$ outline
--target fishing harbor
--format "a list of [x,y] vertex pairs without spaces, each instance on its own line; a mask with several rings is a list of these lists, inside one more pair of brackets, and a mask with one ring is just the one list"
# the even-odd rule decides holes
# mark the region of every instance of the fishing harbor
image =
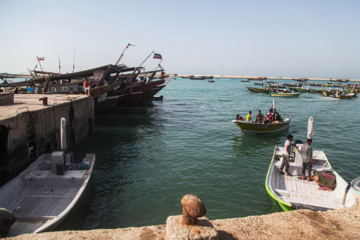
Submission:
[[[341,159],[357,159],[357,151],[351,148],[357,144],[356,131],[357,119],[342,119],[341,124],[334,128],[333,123],[323,114],[331,112],[338,118],[344,115],[349,115],[358,103],[358,97],[345,101],[304,93],[297,98],[276,100],[277,108],[284,117],[292,113],[292,120],[288,132],[262,137],[243,135],[231,122],[236,114],[260,109],[266,110],[273,104],[270,95],[250,93],[246,88],[246,83],[229,79],[222,79],[211,85],[206,81],[193,81],[189,79],[177,79],[172,81],[160,93],[165,96],[163,101],[143,102],[136,106],[126,106],[111,112],[95,113],[93,133],[82,140],[76,147],[76,153],[81,156],[90,152],[95,153],[97,157],[94,173],[84,197],[79,200],[70,217],[65,219],[56,230],[80,230],[135,227],[164,224],[167,217],[181,213],[180,198],[190,192],[199,196],[204,202],[208,210],[207,216],[210,220],[243,217],[273,213],[283,211],[267,194],[264,185],[274,146],[282,145],[288,133],[293,134],[296,139],[305,139],[309,110],[316,121],[316,127],[313,146],[324,151],[334,167],[348,183],[358,176],[356,161],[341,161]],[[34,99],[39,108],[44,107],[42,101]],[[202,118],[212,122],[211,126],[204,125]],[[337,141],[329,141],[329,136],[335,137]],[[83,99],[91,100],[91,97],[83,95]],[[153,196],[162,196],[159,201]]]

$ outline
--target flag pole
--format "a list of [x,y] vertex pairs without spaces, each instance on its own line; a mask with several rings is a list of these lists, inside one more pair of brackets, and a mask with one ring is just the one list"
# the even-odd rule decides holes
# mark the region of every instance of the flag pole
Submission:
[[140,64],[138,68],[142,67],[141,66],[142,64],[143,66],[143,64],[154,52],[153,50],[150,55]]
[[136,45],[132,45],[129,43],[124,49],[120,56],[114,65],[118,65],[118,64],[122,58],[124,54],[124,53],[129,46],[134,46]]
[[75,69],[75,56],[76,44],[74,47],[74,52],[73,65],[73,73]]
[[60,55],[59,56],[59,73],[61,73],[61,68]]
[[128,47],[127,45],[125,48],[118,59],[115,64],[116,65],[119,63],[122,58],[124,54],[124,53]]
[[143,64],[154,52],[153,50],[146,59],[136,68],[134,70],[130,76],[129,76],[127,81],[126,79],[126,82],[130,80],[133,75],[135,74],[136,70],[137,70],[142,66],[140,65],[144,65]]
[[163,68],[160,66],[162,65],[160,65],[163,59],[161,58],[160,62],[159,63],[155,69],[155,70],[159,67]]
[[39,57],[37,57],[38,62],[42,71],[43,71],[41,64],[39,60]]

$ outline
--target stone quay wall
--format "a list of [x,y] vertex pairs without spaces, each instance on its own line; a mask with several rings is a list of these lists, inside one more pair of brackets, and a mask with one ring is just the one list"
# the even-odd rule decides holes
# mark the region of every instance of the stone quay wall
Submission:
[[2,106],[12,104],[14,103],[14,94],[12,93],[0,93],[0,106]]
[[[52,95],[28,95],[16,94],[14,104],[4,106],[0,108],[0,186],[2,185],[17,175],[27,167],[31,162],[44,153],[60,150],[61,146],[60,141],[60,122],[61,118],[66,118],[66,134],[67,150],[71,150],[87,136],[90,134],[94,126],[94,107],[93,100],[86,96]],[[38,100],[47,96],[47,103],[45,106],[42,100]]]

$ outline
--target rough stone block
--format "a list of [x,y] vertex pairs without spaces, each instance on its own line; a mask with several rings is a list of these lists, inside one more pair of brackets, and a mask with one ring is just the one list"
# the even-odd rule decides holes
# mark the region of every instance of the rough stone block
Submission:
[[206,217],[199,218],[196,225],[186,225],[182,223],[182,214],[177,216],[168,216],[166,223],[166,239],[169,240],[219,240],[219,236],[218,233],[210,222]]
[[13,104],[14,102],[14,94],[12,93],[0,93],[0,106],[4,106]]

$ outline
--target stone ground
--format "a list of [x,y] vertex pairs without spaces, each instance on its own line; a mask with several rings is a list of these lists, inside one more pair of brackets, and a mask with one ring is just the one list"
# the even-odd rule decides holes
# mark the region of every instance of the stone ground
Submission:
[[[210,221],[218,232],[221,240],[248,239],[312,239],[316,240],[327,239],[360,239],[360,204],[358,200],[354,207],[349,208],[324,212],[319,212],[307,210],[300,210],[288,212],[282,212],[259,216],[252,216],[243,218],[239,218],[216,220]],[[165,225],[152,226],[120,229],[102,229],[86,231],[74,231],[52,232],[37,234],[28,234],[8,239],[15,240],[23,240],[27,239],[36,240],[71,240],[75,239],[90,240],[106,239],[121,240],[127,240],[131,239],[142,240],[156,239],[157,240],[165,240],[166,236]]]

